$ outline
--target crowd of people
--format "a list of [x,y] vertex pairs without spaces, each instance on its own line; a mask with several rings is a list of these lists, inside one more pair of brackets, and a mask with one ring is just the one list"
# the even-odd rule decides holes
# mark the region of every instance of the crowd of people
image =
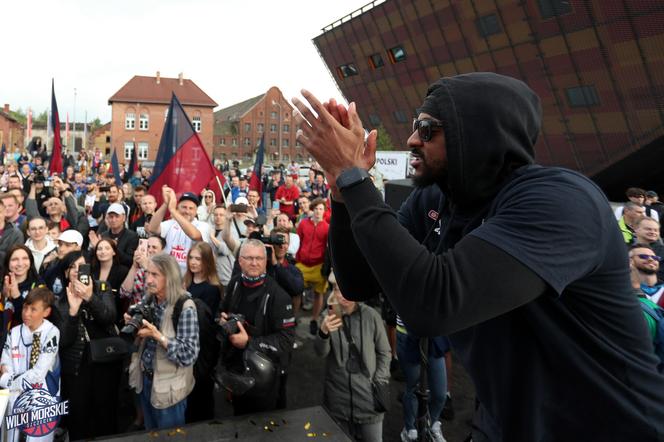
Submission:
[[[70,441],[137,430],[164,428],[214,418],[214,389],[227,389],[234,411],[238,415],[287,407],[287,383],[291,353],[304,344],[295,337],[296,316],[311,309],[309,328],[316,352],[327,359],[323,403],[349,434],[368,440],[381,440],[384,409],[374,405],[374,389],[386,389],[396,362],[396,319],[392,313],[386,329],[377,309],[346,300],[334,280],[328,251],[328,231],[330,219],[329,187],[322,172],[311,166],[307,178],[300,177],[296,163],[264,172],[261,191],[249,188],[250,177],[237,167],[221,167],[227,180],[223,196],[217,188],[179,194],[167,186],[150,193],[150,171],[144,168],[133,176],[122,170],[120,183],[103,163],[66,162],[64,174],[48,174],[44,158],[35,151],[0,167],[0,260],[3,264],[2,312],[7,374],[0,383],[12,392],[12,402],[27,388],[17,379],[50,379],[51,393],[69,401],[69,414],[63,418],[57,434],[68,433]],[[18,366],[10,354],[17,348],[16,339],[21,339],[20,348],[36,365]],[[121,413],[132,409],[133,421],[129,428],[120,428]],[[56,352],[34,349],[47,342],[57,342]],[[101,356],[99,348],[112,345],[114,353]],[[409,393],[414,393],[416,380],[410,376]],[[340,383],[340,376],[352,381]]]

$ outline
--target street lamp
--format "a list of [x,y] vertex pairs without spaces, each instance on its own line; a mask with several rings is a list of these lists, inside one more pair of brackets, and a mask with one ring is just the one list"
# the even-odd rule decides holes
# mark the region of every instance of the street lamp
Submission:
[[282,161],[282,151],[281,130],[281,104],[274,100],[272,100],[272,104],[273,106],[277,106],[279,108],[278,121],[277,131],[278,133],[278,154],[279,156],[278,161]]

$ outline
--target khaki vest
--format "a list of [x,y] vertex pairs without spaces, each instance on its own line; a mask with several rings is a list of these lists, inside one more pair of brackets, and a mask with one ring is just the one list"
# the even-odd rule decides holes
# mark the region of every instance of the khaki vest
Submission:
[[[167,359],[167,352],[162,345],[158,343],[154,363],[154,374],[151,395],[151,405],[157,409],[164,409],[174,405],[187,397],[193,389],[195,384],[193,373],[193,365],[186,367],[180,367]],[[129,369],[129,383],[131,387],[135,388],[137,393],[141,393],[143,386],[143,376],[141,364],[141,356],[147,340],[143,340],[138,351],[132,355],[131,363]],[[159,329],[169,340],[174,339],[176,332],[173,328],[172,316],[173,306],[169,304],[164,311]],[[195,308],[194,302],[189,298],[183,305],[183,310],[189,308]]]

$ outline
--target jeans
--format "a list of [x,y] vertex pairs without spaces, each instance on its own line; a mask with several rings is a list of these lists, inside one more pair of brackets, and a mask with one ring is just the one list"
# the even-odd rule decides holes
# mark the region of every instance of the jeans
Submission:
[[[421,362],[409,362],[406,357],[401,356],[406,353],[410,346],[419,345],[419,340],[397,331],[397,355],[399,359],[399,363],[404,374],[406,382],[406,389],[402,400],[404,417],[404,423],[407,430],[415,429],[415,421],[417,416],[418,406],[418,400],[415,392],[419,383]],[[445,361],[445,357],[435,358],[429,354],[428,359],[428,385],[429,389],[428,400],[428,409],[432,424],[438,420],[444,406],[446,398],[447,385]]]
[[144,375],[143,380],[143,388],[140,394],[140,400],[144,415],[144,424],[146,430],[163,429],[185,425],[185,414],[187,401],[186,398],[179,402],[165,409],[155,409],[150,402],[152,383],[152,379]]

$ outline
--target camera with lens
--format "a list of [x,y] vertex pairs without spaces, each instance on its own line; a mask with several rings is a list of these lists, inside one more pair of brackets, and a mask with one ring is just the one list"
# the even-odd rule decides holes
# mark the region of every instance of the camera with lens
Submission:
[[242,314],[233,313],[228,315],[228,319],[223,323],[219,324],[221,337],[225,340],[231,335],[238,333],[240,331],[238,324],[244,322],[245,318]]
[[145,320],[150,323],[154,323],[155,313],[155,306],[151,299],[130,306],[127,313],[131,318],[121,330],[121,333],[134,337],[139,329],[143,327],[142,321]]
[[269,245],[274,245],[278,246],[284,244],[285,242],[283,235],[276,233],[271,233],[270,235],[266,237],[261,235],[260,239],[264,244]]
[[45,168],[42,166],[37,166],[34,171],[34,181],[37,182],[44,182],[46,179]]

